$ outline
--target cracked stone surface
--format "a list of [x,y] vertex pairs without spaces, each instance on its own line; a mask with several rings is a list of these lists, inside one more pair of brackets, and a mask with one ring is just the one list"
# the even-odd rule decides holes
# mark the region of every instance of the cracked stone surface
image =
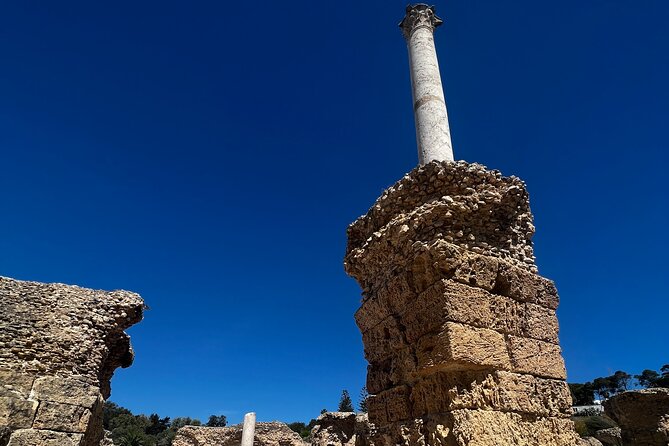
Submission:
[[652,388],[625,392],[612,397],[603,402],[605,413],[619,425],[622,444],[632,446],[665,446],[669,444],[669,388]]
[[560,300],[553,282],[538,275],[531,240],[535,230],[525,183],[515,177],[505,177],[478,164],[436,161],[415,169],[384,192],[368,213],[349,226],[345,266],[347,273],[356,279],[363,290],[363,303],[354,318],[362,333],[365,356],[369,363],[367,378],[369,421],[375,428],[369,439],[375,446],[390,445],[498,446],[505,445],[542,446],[575,445],[580,443],[570,418],[572,400],[565,381],[566,373],[559,342],[559,328],[555,311]]
[[[172,444],[174,446],[239,446],[241,442],[243,424],[233,426],[223,427],[185,426],[179,430]],[[258,422],[255,427],[254,446],[308,446],[298,434],[290,429],[286,424],[279,422]]]
[[139,295],[124,291],[107,292],[60,284],[49,284],[21,281],[0,277],[0,355],[0,446],[98,446],[103,436],[102,423],[103,401],[110,396],[110,380],[117,367],[130,367],[133,357],[129,336],[123,331],[142,319],[144,304]]
[[351,412],[327,412],[318,416],[317,423],[311,431],[311,446],[374,446],[368,441],[375,426],[369,424],[367,414],[358,414]]

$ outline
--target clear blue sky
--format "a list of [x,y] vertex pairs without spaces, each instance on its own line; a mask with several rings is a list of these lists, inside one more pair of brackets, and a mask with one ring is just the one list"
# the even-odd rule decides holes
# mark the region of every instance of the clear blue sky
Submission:
[[[54,281],[105,289],[123,288],[141,293],[150,307],[143,322],[130,330],[137,355],[134,366],[114,376],[112,399],[136,412],[199,417],[221,412],[237,423],[245,411],[256,410],[261,420],[307,421],[323,408],[335,409],[342,388],[356,397],[366,378],[361,339],[352,317],[359,303],[359,288],[342,268],[346,226],[369,208],[382,191],[417,164],[406,50],[398,25],[406,3],[398,1],[262,2],[90,2],[6,1],[0,7],[0,136],[1,164],[0,274],[25,280]],[[571,382],[587,380],[621,369],[632,373],[669,363],[666,326],[669,312],[668,251],[669,1],[569,0],[560,2],[451,0],[436,4],[446,22],[436,35],[457,158],[481,163],[527,180],[538,230],[535,240],[540,273],[556,281],[561,294],[561,337]]]

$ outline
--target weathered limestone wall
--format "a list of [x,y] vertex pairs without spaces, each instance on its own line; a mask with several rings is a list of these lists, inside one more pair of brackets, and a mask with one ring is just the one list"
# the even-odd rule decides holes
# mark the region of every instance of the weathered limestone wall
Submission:
[[369,425],[367,414],[358,414],[351,412],[327,412],[318,416],[317,423],[311,431],[311,446],[371,446],[369,440],[373,427]]
[[[240,446],[242,438],[242,424],[229,427],[221,427],[185,426],[179,430],[172,444],[174,446]],[[308,446],[298,434],[290,429],[286,424],[279,422],[258,422],[255,427],[254,446]]]
[[571,397],[565,381],[565,368],[558,340],[558,324],[555,312],[559,299],[553,282],[537,275],[531,241],[535,229],[524,182],[476,164],[433,162],[415,169],[383,193],[367,214],[348,227],[348,245],[345,263],[346,270],[363,288],[363,304],[356,314],[368,362],[369,420],[378,429],[371,440],[377,445],[500,446],[504,445],[545,446],[578,444],[571,420]]
[[110,380],[115,369],[131,365],[133,356],[129,336],[123,331],[141,320],[144,307],[142,299],[136,294],[124,291],[105,292],[60,284],[47,284],[21,281],[0,277],[0,446],[97,446],[102,438],[102,405],[110,393]]
[[604,402],[605,413],[620,425],[622,444],[626,446],[669,446],[669,388],[655,388],[642,390],[624,392],[609,399]]

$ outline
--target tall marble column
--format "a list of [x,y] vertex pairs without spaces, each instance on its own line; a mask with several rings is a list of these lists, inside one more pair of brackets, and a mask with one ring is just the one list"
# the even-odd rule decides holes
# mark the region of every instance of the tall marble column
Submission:
[[419,165],[424,165],[432,161],[454,161],[447,111],[433,36],[435,29],[443,23],[441,19],[436,16],[434,8],[425,4],[407,5],[406,14],[400,25],[408,46],[413,98],[419,160]]

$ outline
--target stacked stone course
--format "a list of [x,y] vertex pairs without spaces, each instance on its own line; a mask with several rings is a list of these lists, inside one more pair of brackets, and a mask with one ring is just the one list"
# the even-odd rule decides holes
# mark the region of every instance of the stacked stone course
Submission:
[[480,165],[462,162],[433,162],[413,170],[383,194],[367,214],[349,226],[345,270],[359,282],[363,291],[363,304],[356,314],[368,362],[369,420],[377,429],[372,442],[377,445],[542,445],[577,445],[577,438],[571,420],[571,397],[565,381],[565,368],[558,340],[558,324],[555,312],[559,299],[553,282],[537,275],[531,240],[534,232],[528,194],[521,179],[503,176]]
[[0,446],[98,446],[103,436],[102,423],[103,402],[110,395],[110,379],[116,368],[129,366],[134,358],[129,339],[124,330],[142,319],[144,304],[138,294],[122,291],[104,292],[72,286],[19,281],[0,277],[0,388]]

